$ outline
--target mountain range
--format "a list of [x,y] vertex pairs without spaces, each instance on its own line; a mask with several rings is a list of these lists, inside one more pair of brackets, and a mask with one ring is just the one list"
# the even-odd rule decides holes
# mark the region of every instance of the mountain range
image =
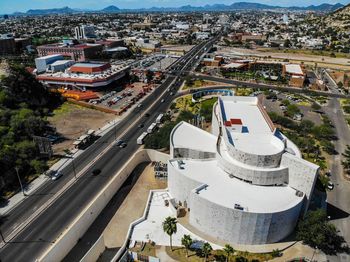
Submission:
[[154,12],[179,11],[179,12],[202,11],[219,11],[242,10],[276,10],[299,11],[306,11],[327,12],[331,12],[343,7],[345,6],[339,3],[334,5],[330,4],[311,5],[304,7],[295,6],[285,7],[256,3],[244,2],[237,2],[230,5],[221,4],[217,4],[201,6],[197,6],[187,5],[179,7],[156,7],[137,9],[121,9],[116,6],[112,5],[109,6],[100,10],[96,10],[74,9],[68,7],[48,9],[31,9],[26,12],[17,12],[12,15],[37,15],[60,14],[69,14],[74,13],[93,12],[107,13],[126,12],[145,11]]

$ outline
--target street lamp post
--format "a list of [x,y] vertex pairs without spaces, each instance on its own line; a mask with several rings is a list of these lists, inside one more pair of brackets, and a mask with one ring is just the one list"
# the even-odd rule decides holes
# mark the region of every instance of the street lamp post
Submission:
[[21,189],[24,196],[26,196],[23,185],[18,172],[18,167],[15,167],[17,177],[20,184]]

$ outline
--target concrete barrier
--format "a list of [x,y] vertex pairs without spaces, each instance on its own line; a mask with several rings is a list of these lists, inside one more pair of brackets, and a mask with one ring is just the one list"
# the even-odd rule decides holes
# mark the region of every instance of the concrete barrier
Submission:
[[93,262],[97,261],[100,256],[105,250],[106,249],[104,241],[104,235],[102,234],[92,247],[90,249],[80,261],[83,262]]
[[[143,162],[156,161],[160,161],[165,162],[169,159],[169,155],[153,150],[145,149],[141,149],[134,154],[123,166],[101,191],[84,209],[49,248],[44,252],[38,260],[43,262],[60,261],[66,256],[71,249],[84,234],[93,222],[126,180],[137,165]],[[89,257],[85,258],[89,260]]]

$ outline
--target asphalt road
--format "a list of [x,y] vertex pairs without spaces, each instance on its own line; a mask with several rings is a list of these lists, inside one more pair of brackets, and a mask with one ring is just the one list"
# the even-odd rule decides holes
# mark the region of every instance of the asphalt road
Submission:
[[[1,261],[33,261],[47,248],[72,221],[86,205],[96,195],[118,170],[132,155],[139,147],[136,143],[137,138],[155,119],[159,113],[164,113],[170,104],[173,98],[169,92],[165,92],[163,96],[160,95],[171,86],[171,83],[177,78],[174,76],[169,76],[164,83],[160,86],[142,102],[143,107],[132,112],[114,128],[110,130],[107,134],[99,139],[74,161],[76,171],[79,172],[112,142],[115,138],[120,136],[127,128],[132,127],[130,131],[126,133],[122,139],[128,141],[128,146],[123,149],[117,147],[113,147],[109,150],[66,191],[26,227],[22,230],[3,247],[0,251],[0,257]],[[28,219],[40,206],[44,204],[62,187],[74,177],[73,166],[71,164],[62,170],[64,176],[57,181],[50,181],[37,190],[34,195],[28,197],[4,218],[1,227],[3,234],[5,238],[22,223]],[[194,48],[179,61],[174,67],[175,70],[180,70],[179,75],[181,74],[181,69],[185,70],[191,68],[192,62],[199,50],[203,50],[206,43],[202,43]],[[150,115],[148,118],[140,117],[140,110],[147,110]],[[96,177],[91,174],[94,168],[98,168],[103,171]],[[151,107],[152,103],[159,98],[159,102],[163,97],[165,101],[156,103]],[[174,88],[176,89],[180,86],[181,82],[175,82]],[[140,123],[144,123],[143,130],[137,127]]]
[[298,93],[308,93],[318,95],[331,97],[346,98],[350,98],[350,96],[338,93],[322,91],[309,90],[301,89],[303,88],[283,87],[276,87],[276,86],[257,83],[251,82],[241,81],[219,77],[205,75],[197,74],[191,74],[192,77],[210,81],[219,82],[221,83],[233,85],[245,87],[256,89],[266,90],[267,89],[278,89],[278,90],[291,92]]
[[[332,156],[332,164],[330,170],[332,174],[330,178],[333,183],[334,183],[335,187],[332,191],[327,193],[328,213],[331,217],[331,222],[339,229],[341,234],[350,246],[350,203],[349,199],[350,193],[350,182],[343,178],[343,170],[341,162],[342,158],[341,154],[343,153],[347,145],[350,145],[350,132],[340,105],[339,99],[335,98],[331,98],[324,110],[335,126],[336,132],[338,139],[335,143],[335,148],[339,154]],[[327,256],[328,260],[334,262],[350,262],[350,254],[339,254],[336,256]],[[338,88],[336,84],[328,75],[324,75],[328,80],[330,90],[335,94],[339,94]]]

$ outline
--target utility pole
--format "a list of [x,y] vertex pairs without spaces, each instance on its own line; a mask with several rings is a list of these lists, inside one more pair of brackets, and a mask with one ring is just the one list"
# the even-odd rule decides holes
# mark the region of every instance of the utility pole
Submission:
[[19,181],[20,185],[23,195],[24,196],[26,196],[23,185],[18,172],[18,167],[15,167],[17,177]]

